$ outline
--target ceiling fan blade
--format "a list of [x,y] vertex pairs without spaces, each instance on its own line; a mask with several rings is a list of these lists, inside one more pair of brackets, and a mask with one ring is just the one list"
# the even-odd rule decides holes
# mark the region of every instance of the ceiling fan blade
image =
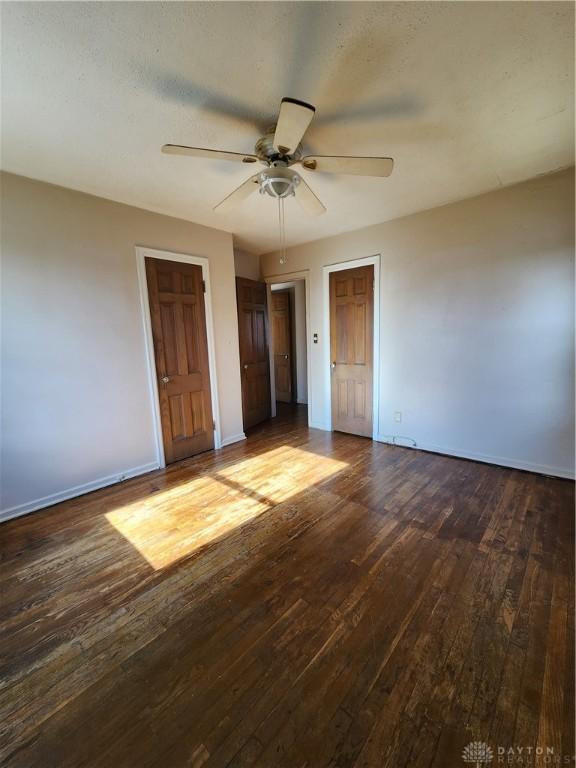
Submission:
[[165,144],[162,148],[162,153],[171,154],[184,155],[202,158],[225,160],[247,163],[254,163],[258,161],[258,157],[255,155],[192,147],[170,144]]
[[315,107],[307,103],[290,98],[284,98],[282,100],[274,138],[274,146],[281,154],[290,154],[296,150],[314,115],[315,111]]
[[219,213],[224,213],[231,210],[257,190],[259,185],[259,180],[258,173],[248,179],[213,208],[213,210]]
[[356,157],[334,156],[307,156],[301,159],[302,166],[309,170],[328,173],[384,177],[388,176],[392,173],[394,162],[392,158],[380,157]]
[[312,190],[300,176],[300,180],[298,184],[295,188],[295,196],[298,201],[306,212],[312,215],[317,216],[326,212],[326,208]]

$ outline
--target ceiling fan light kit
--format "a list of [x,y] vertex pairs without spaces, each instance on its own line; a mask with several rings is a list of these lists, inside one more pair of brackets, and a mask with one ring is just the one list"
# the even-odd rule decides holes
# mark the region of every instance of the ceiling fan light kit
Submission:
[[259,162],[266,166],[264,170],[249,178],[223,200],[214,207],[214,211],[225,212],[244,200],[258,188],[261,194],[266,194],[278,200],[279,209],[282,264],[286,257],[283,204],[286,197],[295,196],[306,212],[312,215],[321,215],[327,210],[306,182],[291,166],[301,164],[306,170],[317,173],[332,173],[384,177],[389,176],[393,168],[393,159],[385,157],[321,156],[303,156],[301,141],[315,114],[315,107],[297,99],[283,98],[281,104],[277,124],[269,129],[256,143],[254,154],[224,151],[169,144],[162,146],[163,153],[224,160],[249,164]]
[[295,172],[284,166],[277,166],[273,166],[260,172],[259,176],[260,194],[267,194],[275,198],[283,198],[295,195],[296,188],[301,181],[301,177]]

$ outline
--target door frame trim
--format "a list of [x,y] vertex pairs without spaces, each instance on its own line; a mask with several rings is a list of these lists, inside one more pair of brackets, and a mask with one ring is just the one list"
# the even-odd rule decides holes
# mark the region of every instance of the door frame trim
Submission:
[[[306,340],[307,384],[307,408],[308,426],[312,427],[311,370],[311,348],[312,338],[310,316],[310,271],[307,269],[292,272],[273,275],[262,278],[267,286],[267,292],[269,323],[271,325],[271,285],[281,283],[293,282],[304,280],[305,288],[305,306]],[[276,416],[275,385],[272,344],[269,345],[270,354],[271,410],[272,419]]]
[[163,442],[163,438],[156,367],[145,262],[146,257],[201,266],[206,289],[204,299],[210,382],[213,418],[215,423],[214,436],[214,449],[222,448],[219,407],[214,335],[209,260],[205,257],[154,249],[144,246],[135,246],[142,326],[143,326],[149,390],[152,414],[152,420],[158,465],[161,469],[166,466]]
[[328,431],[333,431],[332,422],[332,399],[330,367],[330,298],[329,279],[331,273],[365,266],[373,265],[374,271],[373,339],[373,420],[372,439],[376,440],[379,433],[379,417],[380,395],[379,389],[380,371],[380,273],[381,254],[376,254],[371,256],[355,259],[330,265],[323,266],[323,327],[325,343],[323,349],[322,358],[324,369],[325,418],[326,427]]

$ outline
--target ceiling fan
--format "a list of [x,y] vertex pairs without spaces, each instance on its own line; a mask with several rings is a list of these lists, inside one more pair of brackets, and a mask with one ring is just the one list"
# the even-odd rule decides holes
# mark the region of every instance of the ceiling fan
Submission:
[[259,162],[265,165],[265,169],[252,176],[214,207],[215,211],[226,212],[244,200],[258,188],[261,194],[267,194],[279,200],[293,194],[306,211],[315,216],[325,212],[326,208],[303,179],[291,166],[300,164],[307,170],[315,172],[386,177],[392,173],[394,160],[386,157],[367,157],[303,155],[301,141],[315,113],[315,107],[293,98],[282,98],[277,124],[271,128],[256,142],[254,154],[248,154],[168,144],[162,147],[163,153],[224,160],[249,164]]

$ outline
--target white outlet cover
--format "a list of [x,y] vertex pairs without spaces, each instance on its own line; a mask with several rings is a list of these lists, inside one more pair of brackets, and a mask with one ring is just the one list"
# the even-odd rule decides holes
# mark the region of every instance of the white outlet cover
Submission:
[[395,413],[394,411],[394,421],[397,422],[401,422],[402,420],[402,414],[400,411],[396,411]]

